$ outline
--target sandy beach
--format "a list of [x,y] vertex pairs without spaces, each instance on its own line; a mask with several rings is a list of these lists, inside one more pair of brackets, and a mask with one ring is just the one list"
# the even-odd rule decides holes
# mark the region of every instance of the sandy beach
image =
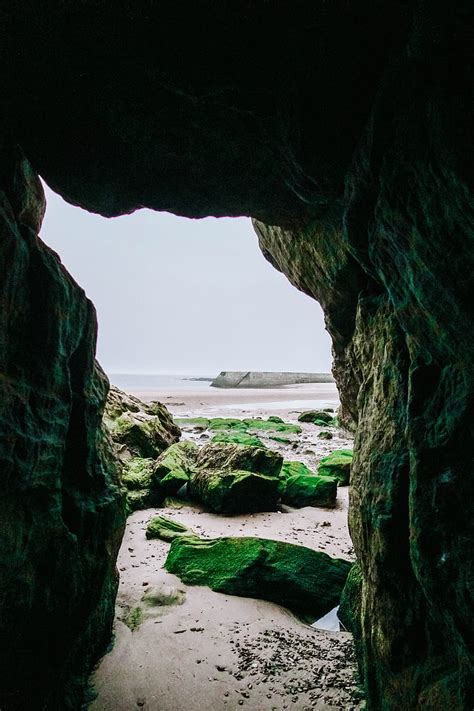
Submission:
[[[312,620],[300,620],[289,611],[270,602],[215,593],[208,588],[186,585],[162,568],[170,545],[160,540],[146,540],[145,533],[147,522],[156,515],[163,515],[184,524],[206,539],[221,536],[260,536],[302,545],[350,560],[355,559],[347,527],[348,487],[340,487],[335,509],[307,507],[297,510],[282,506],[280,511],[234,516],[212,514],[196,504],[184,502],[177,507],[138,511],[130,515],[118,562],[120,577],[114,645],[93,674],[92,683],[97,695],[90,707],[91,711],[111,711],[143,708],[155,711],[213,711],[245,708],[255,710],[288,709],[363,709],[356,681],[352,637],[348,632],[338,631],[334,615],[322,623],[324,630],[311,626]],[[337,407],[337,391],[330,383],[317,386],[297,386],[268,390],[224,390],[135,393],[140,399],[164,401],[174,415],[267,416],[275,413],[295,423],[299,412],[309,407],[299,405]],[[271,443],[286,459],[302,461],[314,469],[320,459],[332,450],[352,446],[351,437],[345,432],[333,427],[333,440],[318,439],[319,427],[305,423],[302,433],[290,443]],[[207,435],[187,427],[182,436],[204,445]]]

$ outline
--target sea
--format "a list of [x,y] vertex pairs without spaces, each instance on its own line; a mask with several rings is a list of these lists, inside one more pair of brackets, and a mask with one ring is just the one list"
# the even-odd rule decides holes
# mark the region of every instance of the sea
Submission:
[[215,375],[203,376],[163,374],[147,374],[143,373],[139,374],[123,373],[108,373],[109,380],[114,385],[126,392],[161,392],[165,391],[174,392],[182,390],[191,390],[202,391],[208,389]]

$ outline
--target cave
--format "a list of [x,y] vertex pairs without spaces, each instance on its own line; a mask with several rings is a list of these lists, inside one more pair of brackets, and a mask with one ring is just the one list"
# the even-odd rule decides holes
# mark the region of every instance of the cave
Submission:
[[468,150],[472,116],[472,9],[467,2],[433,6],[421,0],[412,3],[286,2],[157,2],[32,0],[3,7],[0,73],[2,92],[1,131],[1,438],[0,707],[4,709],[79,709],[88,673],[109,642],[117,580],[115,561],[124,525],[123,497],[100,423],[108,385],[95,360],[96,321],[93,305],[37,236],[45,208],[38,175],[69,202],[107,217],[145,207],[186,216],[252,216],[264,256],[299,288],[321,303],[333,345],[334,367],[345,416],[356,428],[349,525],[363,577],[360,634],[356,641],[369,709],[471,709],[474,699],[473,640],[473,436],[474,394],[472,306],[473,240],[472,164]]

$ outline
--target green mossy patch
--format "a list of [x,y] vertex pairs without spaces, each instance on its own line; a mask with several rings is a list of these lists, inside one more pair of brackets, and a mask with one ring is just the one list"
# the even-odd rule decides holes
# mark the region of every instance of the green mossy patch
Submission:
[[265,539],[245,537],[205,540],[182,538],[173,541],[165,563],[165,568],[180,577],[183,582],[190,585],[207,585],[214,591],[241,596],[265,599],[284,606],[299,614],[310,615],[316,618],[325,614],[338,604],[351,564],[345,560],[332,558],[326,554],[301,546]]
[[209,427],[210,430],[240,430],[245,431],[247,430],[247,426],[243,420],[231,418],[214,418],[210,420]]
[[323,410],[309,410],[311,411],[306,411],[300,414],[297,420],[304,423],[309,423],[326,425],[331,424],[333,420],[333,416],[329,413]]
[[210,420],[206,418],[200,417],[194,418],[174,418],[174,422],[181,427],[186,428],[198,428],[207,429],[209,428]]
[[284,444],[291,444],[295,441],[294,440],[287,437],[275,435],[271,435],[270,434],[269,439],[276,442]]
[[361,634],[361,616],[362,594],[362,572],[359,565],[356,563],[351,568],[342,592],[339,609],[337,614],[340,620],[346,629],[354,634],[355,638],[360,638]]
[[160,539],[169,542],[173,541],[176,538],[184,536],[197,536],[194,532],[182,524],[166,517],[162,516],[159,516],[154,518],[148,523],[146,531],[146,539]]
[[230,432],[228,433],[224,432],[216,435],[212,438],[212,443],[228,443],[259,447],[264,447],[264,445],[260,439],[254,436],[249,435],[244,432]]
[[153,501],[150,489],[153,476],[153,469],[154,463],[153,459],[145,458],[135,457],[123,463],[122,470],[122,482],[125,486],[127,490],[127,500],[126,498],[127,513],[146,508],[152,505]]
[[140,606],[138,606],[132,609],[131,609],[127,616],[125,617],[124,622],[129,628],[132,632],[138,629],[143,621],[143,612]]
[[333,452],[320,461],[318,469],[318,474],[322,476],[331,476],[336,478],[340,486],[348,486],[350,479],[350,472],[353,456],[353,450],[340,449]]
[[180,488],[188,482],[196,459],[199,451],[198,447],[195,443],[187,441],[182,441],[171,445],[157,460],[155,464],[153,478],[153,485],[161,498],[176,495]]
[[324,430],[318,434],[318,438],[320,439],[329,440],[333,438],[333,434],[331,432]]
[[300,434],[302,430],[298,425],[283,422],[279,422],[269,418],[268,420],[254,419],[246,419],[243,421],[248,430],[255,430],[277,432],[283,432],[289,434]]
[[288,505],[298,508],[306,506],[319,506],[329,508],[335,507],[337,495],[337,480],[333,477],[321,476],[314,473],[302,463],[293,461],[291,462],[284,462],[282,468],[280,475],[280,483],[279,488],[282,502]]

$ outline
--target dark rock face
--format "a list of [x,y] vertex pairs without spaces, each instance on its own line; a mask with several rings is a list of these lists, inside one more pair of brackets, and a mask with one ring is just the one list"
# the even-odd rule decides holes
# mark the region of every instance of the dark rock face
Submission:
[[[298,287],[321,302],[333,342],[334,372],[341,394],[343,417],[358,423],[351,478],[351,530],[363,577],[361,628],[362,661],[370,709],[468,709],[473,707],[473,456],[474,375],[472,162],[468,150],[472,123],[472,7],[466,3],[341,2],[266,3],[190,3],[66,2],[30,2],[2,7],[3,40],[0,49],[0,78],[2,90],[1,146],[20,144],[35,168],[70,201],[109,216],[145,205],[191,216],[252,214],[265,256]],[[33,238],[42,211],[33,175],[2,162],[4,262],[1,340],[5,395],[2,402],[8,487],[2,501],[8,581],[4,623],[10,640],[2,693],[6,699],[23,668],[24,689],[50,688],[53,695],[72,678],[74,644],[81,639],[95,603],[109,610],[98,588],[84,600],[79,593],[88,571],[101,561],[102,575],[91,569],[92,581],[110,581],[118,521],[115,495],[106,494],[112,474],[98,464],[96,443],[104,385],[93,369],[93,319],[90,306],[48,250]],[[57,631],[55,640],[36,631],[36,656],[46,665],[43,643],[55,651],[41,679],[29,654],[31,621],[41,619]],[[56,563],[62,556],[61,492],[73,550],[64,563],[72,575],[55,583]],[[108,515],[91,517],[87,541],[79,534],[93,495]],[[78,603],[82,621],[73,631],[61,618]],[[25,597],[39,574],[51,597]],[[18,569],[30,571],[26,587],[11,588]],[[40,566],[38,551],[42,546],[58,553]],[[7,552],[20,549],[28,551],[21,567]],[[86,546],[100,549],[82,558]]]
[[61,265],[55,253],[48,249],[37,236],[45,206],[40,182],[19,152],[2,153],[2,178],[0,186],[1,274],[0,347],[0,421],[1,425],[0,466],[2,485],[0,513],[0,705],[1,709],[77,708],[90,667],[107,644],[111,631],[118,578],[114,565],[124,526],[123,497],[117,481],[115,467],[102,435],[101,422],[108,382],[94,362],[96,330],[95,309]]

